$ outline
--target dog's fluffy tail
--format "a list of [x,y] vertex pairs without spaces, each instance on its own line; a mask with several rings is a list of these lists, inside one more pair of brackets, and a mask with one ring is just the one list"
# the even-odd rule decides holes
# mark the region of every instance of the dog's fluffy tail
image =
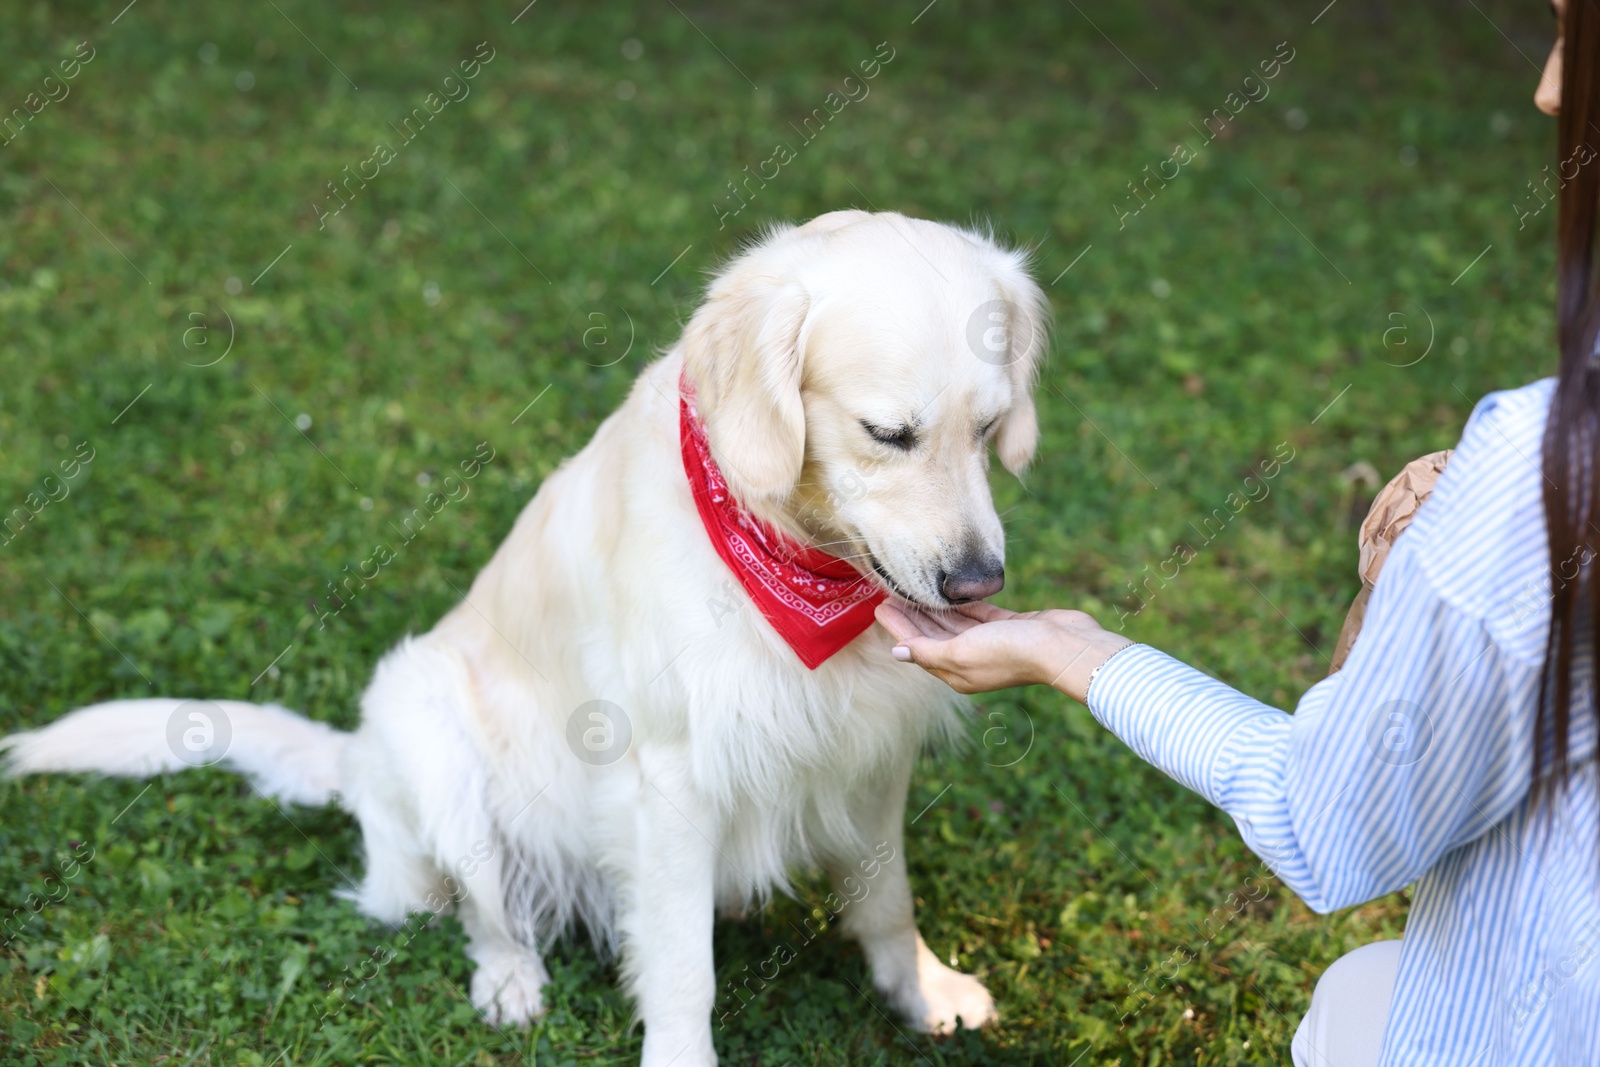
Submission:
[[318,805],[331,801],[340,787],[340,756],[351,735],[276,706],[240,702],[159,698],[108,702],[79,709],[37,730],[14,734],[0,740],[7,776],[46,772],[96,772],[108,775],[142,777],[216,762],[248,776],[259,792],[292,803]]

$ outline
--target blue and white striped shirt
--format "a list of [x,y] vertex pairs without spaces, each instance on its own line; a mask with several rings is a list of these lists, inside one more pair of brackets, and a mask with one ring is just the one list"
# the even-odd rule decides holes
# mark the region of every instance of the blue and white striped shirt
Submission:
[[1600,1063],[1600,804],[1592,698],[1593,660],[1580,646],[1567,790],[1550,809],[1536,812],[1530,793],[1535,714],[1554,583],[1573,579],[1576,564],[1551,571],[1542,503],[1541,443],[1554,381],[1487,396],[1477,407],[1435,491],[1387,558],[1345,669],[1308,689],[1293,715],[1266,706],[1146,645],[1128,648],[1103,666],[1088,695],[1092,713],[1143,757],[1230,814],[1247,843],[1310,908],[1325,914],[1415,884],[1381,1064],[1466,1066]]

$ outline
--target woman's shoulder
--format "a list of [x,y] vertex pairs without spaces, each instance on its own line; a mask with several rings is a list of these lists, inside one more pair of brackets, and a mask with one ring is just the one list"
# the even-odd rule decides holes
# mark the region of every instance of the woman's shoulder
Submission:
[[1548,377],[1518,388],[1489,393],[1477,403],[1464,428],[1459,448],[1464,448],[1493,433],[1513,429],[1538,436],[1542,434],[1558,379]]
[[1543,504],[1542,443],[1555,380],[1545,379],[1517,389],[1490,393],[1475,406],[1445,471],[1409,533],[1417,535],[1413,547],[1422,570],[1437,594],[1459,611],[1480,618],[1502,646],[1532,661],[1542,655],[1549,600],[1548,553]]

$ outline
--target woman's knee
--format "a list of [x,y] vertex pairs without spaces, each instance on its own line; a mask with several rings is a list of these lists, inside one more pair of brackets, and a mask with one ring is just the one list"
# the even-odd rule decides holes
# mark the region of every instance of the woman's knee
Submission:
[[1387,940],[1367,944],[1337,959],[1318,980],[1310,1006],[1294,1037],[1291,1049],[1294,1067],[1376,1067],[1381,1050],[1401,954],[1401,940]]

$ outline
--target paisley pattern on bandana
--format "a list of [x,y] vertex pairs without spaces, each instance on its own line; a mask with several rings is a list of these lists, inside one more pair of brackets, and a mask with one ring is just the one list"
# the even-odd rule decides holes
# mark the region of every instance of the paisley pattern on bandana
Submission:
[[874,622],[874,608],[886,595],[876,582],[844,561],[799,542],[749,513],[735,501],[711,454],[704,427],[695,408],[693,387],[686,376],[680,378],[680,438],[684,467],[702,523],[713,546],[768,621],[808,668],[814,669],[865,631]]

